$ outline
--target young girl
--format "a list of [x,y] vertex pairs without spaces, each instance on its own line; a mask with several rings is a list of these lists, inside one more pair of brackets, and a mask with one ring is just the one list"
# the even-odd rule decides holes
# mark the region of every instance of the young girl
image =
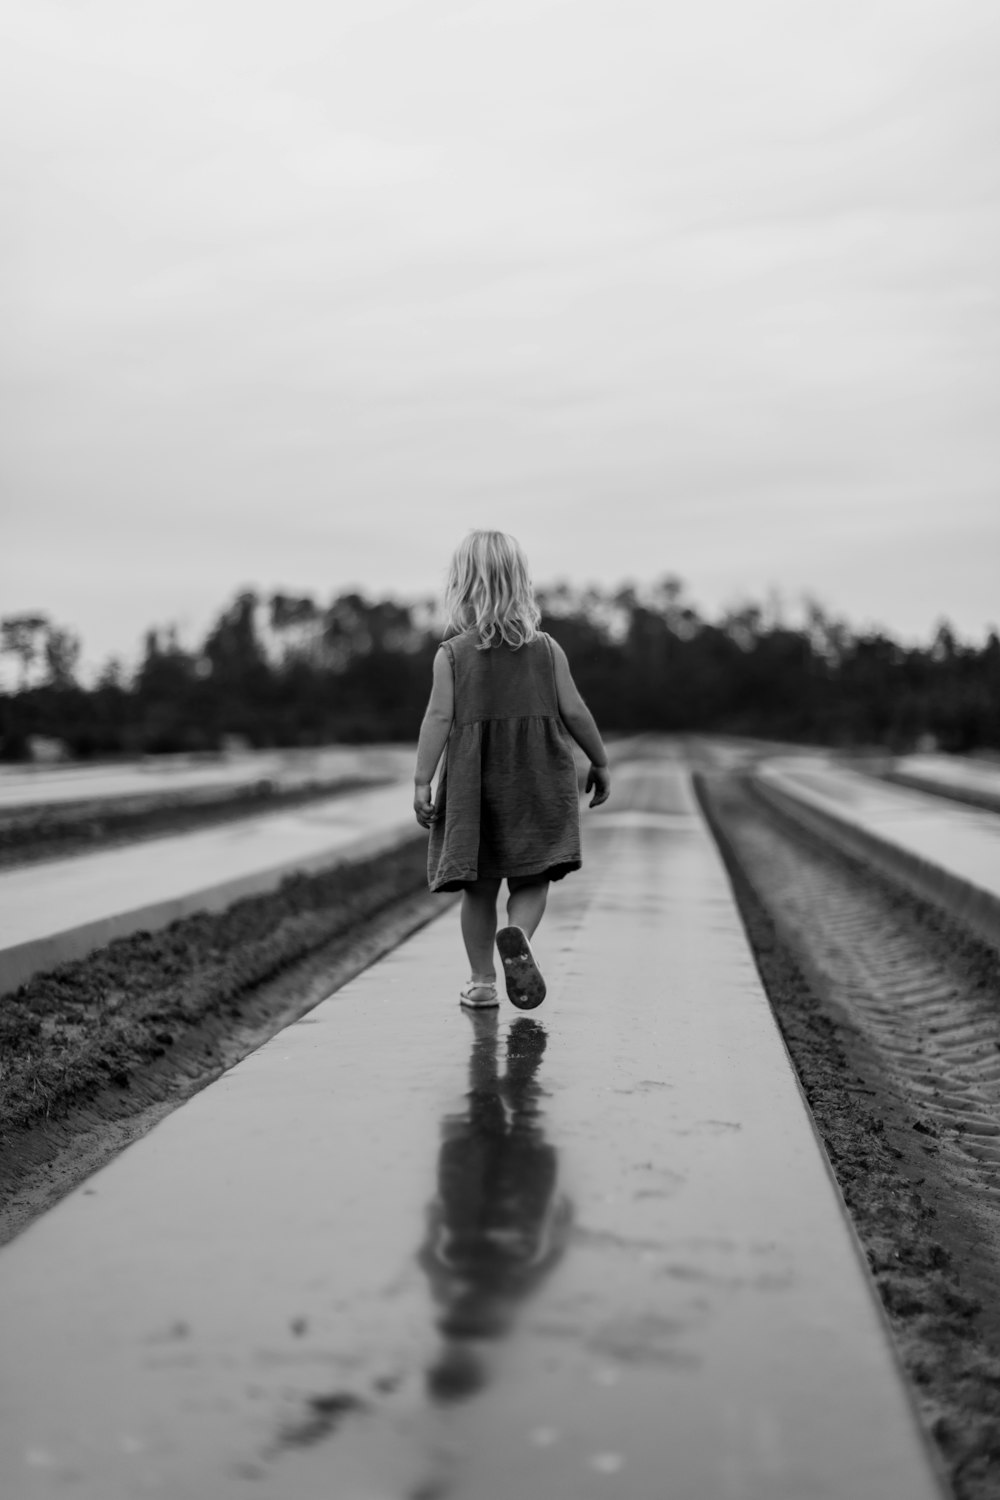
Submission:
[[[598,729],[575,685],[563,649],[538,627],[539,618],[524,556],[516,540],[498,531],[473,531],[457,549],[449,570],[446,605],[453,634],[436,653],[431,694],[418,742],[414,806],[419,825],[430,830],[427,877],[432,891],[463,890],[461,926],[472,977],[460,993],[462,1003],[473,1010],[497,1006],[493,941],[501,956],[508,997],[519,1008],[530,1009],[542,1003],[546,990],[529,943],[545,911],[549,882],[581,867],[577,770],[568,735],[579,744],[591,761],[585,789],[594,792],[590,807],[605,803],[611,791],[607,757]],[[507,926],[497,931],[497,896],[502,879],[508,884]],[[431,783],[445,746],[447,750],[436,803],[431,800]]]

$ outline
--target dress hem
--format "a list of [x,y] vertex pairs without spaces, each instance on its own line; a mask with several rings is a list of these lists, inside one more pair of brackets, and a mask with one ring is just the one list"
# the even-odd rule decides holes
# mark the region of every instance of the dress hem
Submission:
[[450,875],[444,880],[428,881],[432,893],[446,893],[461,890],[481,878],[504,880],[512,877],[521,880],[532,877],[553,881],[558,880],[582,868],[582,860],[577,856],[568,859],[553,861],[543,866],[534,865],[520,868],[507,868],[502,872],[488,870],[464,872]]

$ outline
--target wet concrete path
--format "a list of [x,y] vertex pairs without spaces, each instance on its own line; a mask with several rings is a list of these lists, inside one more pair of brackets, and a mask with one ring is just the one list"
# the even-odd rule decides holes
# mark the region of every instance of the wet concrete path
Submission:
[[589,818],[585,872],[557,886],[536,947],[551,983],[548,1001],[533,1015],[466,1016],[456,1002],[464,972],[453,909],[196,1097],[0,1253],[0,1319],[5,1330],[0,1493],[12,1500],[67,1494],[105,1500],[156,1494],[182,1500],[253,1495],[307,1500],[586,1500],[589,1496],[674,1497],[678,1500],[921,1500],[939,1494],[864,1271],[749,955],[721,864],[676,767],[640,762],[618,772],[614,805]]

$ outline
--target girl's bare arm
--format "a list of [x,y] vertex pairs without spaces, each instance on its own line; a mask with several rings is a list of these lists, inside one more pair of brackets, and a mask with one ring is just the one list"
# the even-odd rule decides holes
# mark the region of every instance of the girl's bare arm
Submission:
[[432,689],[419,734],[415,775],[414,809],[419,823],[428,828],[435,818],[431,797],[431,783],[451,731],[454,714],[454,684],[449,657],[445,649],[439,649],[434,659]]
[[610,777],[607,753],[595,721],[573,680],[566,655],[557,642],[552,641],[556,688],[560,715],[570,734],[588,757],[591,763],[586,790],[596,789],[590,806],[598,806],[607,800],[610,793]]

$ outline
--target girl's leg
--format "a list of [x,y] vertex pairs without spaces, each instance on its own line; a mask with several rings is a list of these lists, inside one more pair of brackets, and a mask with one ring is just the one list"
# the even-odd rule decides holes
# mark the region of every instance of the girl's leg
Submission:
[[461,910],[461,930],[470,963],[472,979],[482,982],[493,982],[495,978],[494,945],[497,926],[496,904],[500,883],[499,879],[481,879],[464,889]]
[[529,884],[520,885],[514,890],[510,891],[507,904],[508,920],[511,926],[516,926],[522,929],[530,940],[544,915],[549,887],[549,880],[543,879]]

